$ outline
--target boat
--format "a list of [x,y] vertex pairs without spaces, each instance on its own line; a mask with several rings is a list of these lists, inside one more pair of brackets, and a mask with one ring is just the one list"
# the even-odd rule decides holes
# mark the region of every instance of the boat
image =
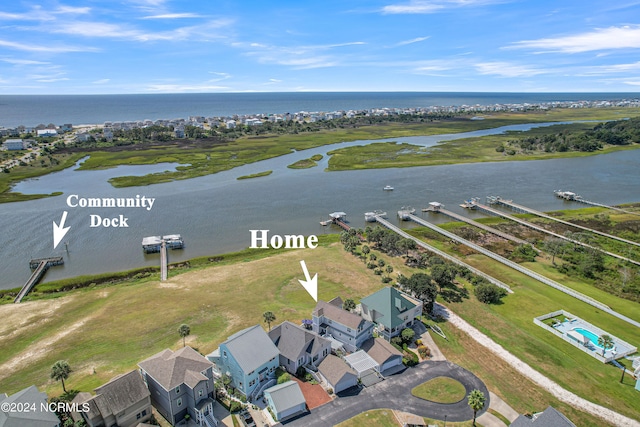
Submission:
[[322,226],[326,226],[332,223],[332,220],[326,220],[324,221],[320,221],[320,223]]
[[386,186],[382,189],[385,191],[393,191],[394,189],[395,188],[389,185]]

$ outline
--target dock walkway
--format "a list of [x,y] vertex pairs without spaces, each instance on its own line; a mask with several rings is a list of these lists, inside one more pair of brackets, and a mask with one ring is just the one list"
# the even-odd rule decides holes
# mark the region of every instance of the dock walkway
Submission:
[[640,243],[629,240],[586,227],[551,216],[544,213],[507,200],[503,200],[501,197],[492,197],[491,199],[494,203],[508,207],[517,211],[533,214],[540,217],[561,223],[565,225],[573,227],[619,241],[636,246],[640,247]]
[[488,206],[487,206],[474,201],[463,206],[473,209],[477,209],[491,215],[499,216],[513,221],[529,228],[546,234],[575,244],[601,252],[609,256],[640,266],[640,262],[631,259],[602,249],[574,239],[565,236],[546,229],[537,225]]
[[606,305],[595,299],[583,294],[516,263],[484,248],[445,230],[414,215],[408,217],[413,221],[419,224],[427,227],[445,236],[461,243],[475,250],[480,253],[489,257],[530,277],[586,303],[595,307],[639,328],[640,322],[634,320],[622,314],[615,311]]
[[14,303],[20,303],[23,299],[43,277],[50,266],[61,265],[64,263],[63,257],[50,257],[52,258],[32,259],[30,262],[30,268],[34,269],[33,273],[18,294],[14,300]]
[[507,240],[512,241],[519,244],[531,244],[524,240],[511,235],[468,218],[440,207],[441,208],[435,209],[429,208],[423,209],[423,211],[430,212],[440,213],[449,217],[457,221],[463,222],[481,229],[495,235],[503,238]]
[[477,275],[484,278],[495,285],[507,290],[510,293],[514,293],[508,285],[497,279],[466,263],[440,250],[405,232],[400,228],[395,226],[386,220],[379,216],[376,216],[376,221],[387,228],[395,232],[405,238],[413,240],[419,246],[451,262],[468,269]]

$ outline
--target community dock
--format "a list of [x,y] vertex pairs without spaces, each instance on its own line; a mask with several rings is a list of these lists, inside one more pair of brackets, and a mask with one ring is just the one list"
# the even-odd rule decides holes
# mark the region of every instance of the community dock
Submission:
[[14,303],[20,303],[25,296],[32,290],[34,286],[38,284],[48,269],[50,267],[64,264],[63,257],[53,257],[49,258],[33,259],[29,262],[30,268],[34,271],[14,300]]

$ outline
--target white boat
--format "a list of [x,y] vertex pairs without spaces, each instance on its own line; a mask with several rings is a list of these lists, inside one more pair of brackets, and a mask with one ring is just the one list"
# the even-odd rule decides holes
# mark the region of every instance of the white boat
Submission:
[[389,185],[386,186],[382,189],[385,191],[393,191],[394,189],[395,188]]

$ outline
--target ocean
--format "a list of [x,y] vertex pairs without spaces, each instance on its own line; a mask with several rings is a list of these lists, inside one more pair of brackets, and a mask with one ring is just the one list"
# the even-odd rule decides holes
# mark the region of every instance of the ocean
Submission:
[[78,124],[101,124],[107,121],[128,121],[185,118],[192,116],[225,116],[237,114],[281,114],[286,113],[378,108],[409,108],[416,107],[534,103],[558,101],[581,101],[633,99],[639,97],[639,93],[488,93],[438,92],[293,92],[289,93],[218,93],[184,94],[134,94],[112,95],[0,95],[0,127],[33,126],[52,123],[57,126],[67,123]]

